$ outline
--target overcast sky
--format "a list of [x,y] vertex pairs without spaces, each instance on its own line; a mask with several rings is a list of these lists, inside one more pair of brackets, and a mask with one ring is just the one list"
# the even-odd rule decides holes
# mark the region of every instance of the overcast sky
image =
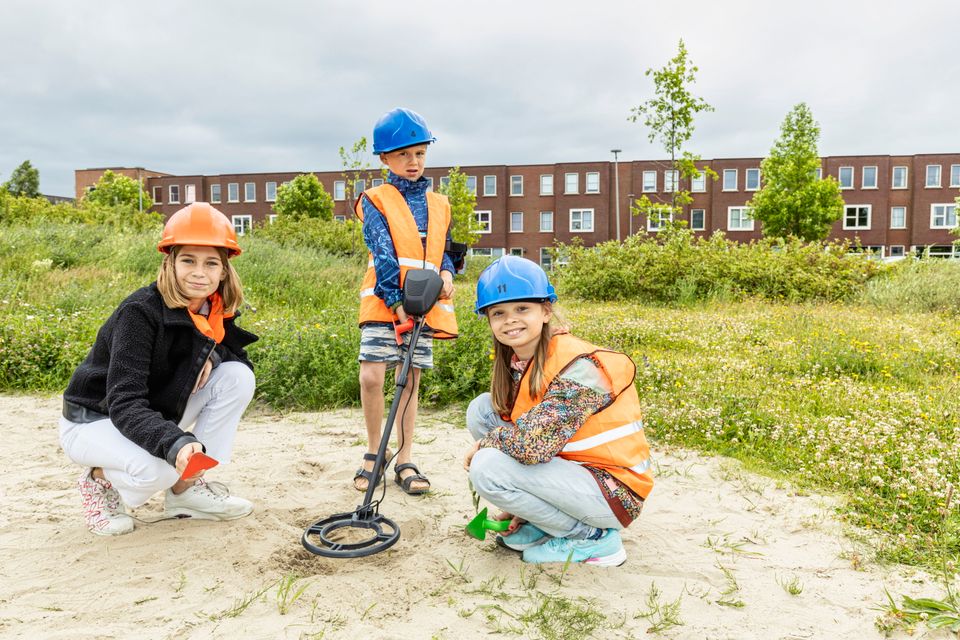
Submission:
[[664,158],[641,124],[627,122],[630,109],[653,96],[653,82],[644,71],[662,66],[675,55],[681,37],[699,70],[693,90],[717,110],[698,117],[690,149],[706,158],[765,156],[778,134],[781,121],[794,104],[806,101],[822,128],[822,155],[960,152],[960,3],[956,0],[791,0],[695,0],[656,3],[648,0],[372,1],[141,1],[6,0],[0,9],[0,182],[25,158],[39,168],[43,193],[72,196],[74,168],[132,165],[177,174],[341,169],[337,149],[370,134],[379,115],[398,105],[421,112],[438,140],[427,159],[434,166],[612,160],[611,148],[622,148],[621,160]]

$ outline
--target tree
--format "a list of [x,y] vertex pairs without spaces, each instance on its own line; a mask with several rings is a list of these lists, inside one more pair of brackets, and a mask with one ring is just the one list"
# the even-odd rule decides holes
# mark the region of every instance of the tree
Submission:
[[304,218],[317,218],[329,221],[333,219],[334,202],[332,197],[325,190],[316,175],[310,173],[299,175],[289,182],[279,187],[273,208],[280,216],[288,216],[293,219]]
[[343,147],[338,148],[344,171],[341,175],[345,181],[345,192],[347,203],[353,203],[359,195],[357,191],[357,183],[369,173],[369,155],[366,137],[361,137],[348,151]]
[[120,206],[128,208],[132,211],[139,211],[142,205],[143,212],[149,210],[154,204],[153,200],[138,181],[130,177],[116,173],[110,170],[106,170],[97,183],[83,198],[84,203],[106,206]]
[[[634,123],[643,118],[643,124],[649,129],[648,138],[651,143],[659,140],[670,157],[669,167],[675,177],[669,203],[653,202],[646,196],[642,196],[632,208],[631,214],[644,213],[648,215],[680,213],[692,200],[689,190],[681,189],[682,180],[689,181],[702,175],[696,164],[702,158],[683,149],[694,133],[694,119],[697,114],[715,110],[705,100],[692,94],[687,86],[694,84],[697,68],[689,60],[682,38],[679,42],[677,55],[659,70],[647,69],[645,76],[653,76],[656,96],[631,109],[632,115],[627,118]],[[718,176],[705,166],[703,172],[714,180]]]
[[479,240],[477,232],[482,228],[475,215],[476,193],[467,187],[467,176],[460,171],[459,167],[454,167],[448,172],[449,180],[446,185],[442,184],[437,188],[437,192],[447,196],[449,200],[451,209],[451,236],[453,241],[471,246]]
[[806,241],[820,241],[827,237],[833,223],[841,217],[844,204],[837,180],[831,176],[819,180],[816,174],[821,165],[817,146],[820,134],[820,129],[807,105],[801,102],[794,107],[781,124],[781,133],[767,157],[761,163],[762,187],[747,204],[752,208],[752,216],[763,224],[763,235],[779,237],[795,236]]
[[16,196],[22,196],[34,198],[40,196],[39,189],[39,170],[32,166],[30,160],[26,160],[13,171],[9,180],[3,184],[3,188],[10,193]]

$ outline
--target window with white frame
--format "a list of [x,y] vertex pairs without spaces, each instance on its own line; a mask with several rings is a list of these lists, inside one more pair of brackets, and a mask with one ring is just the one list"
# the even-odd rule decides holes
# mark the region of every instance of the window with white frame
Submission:
[[760,168],[748,168],[745,172],[745,191],[757,191],[760,187]]
[[210,184],[210,203],[221,203],[221,184]]
[[960,164],[951,164],[950,183],[950,188],[956,188],[960,187]]
[[432,177],[426,177],[427,185],[427,191],[433,191],[434,183],[434,181]]
[[754,221],[752,217],[750,207],[741,206],[737,207],[728,207],[728,231],[754,231]]
[[[378,187],[383,185],[384,181],[382,178],[373,178],[371,181],[371,186],[374,187]],[[428,178],[428,182],[430,180],[432,185],[432,178]]]
[[466,183],[467,188],[471,193],[476,194],[477,192],[477,176],[467,176]]
[[278,217],[278,214],[268,214],[267,219],[268,219],[268,223],[271,224],[275,223]]
[[233,203],[239,202],[239,183],[228,183],[228,202]]
[[251,182],[247,182],[244,186],[244,202],[256,202],[256,187],[255,183]]
[[268,202],[275,202],[277,194],[277,184],[275,181],[265,182],[265,200]]
[[552,256],[550,247],[541,247],[539,250],[540,266],[546,271],[552,271]]
[[848,230],[869,230],[871,227],[871,205],[846,205],[844,208],[843,229]]
[[476,257],[493,257],[493,248],[482,248],[476,247],[470,249],[470,255]]
[[938,165],[926,165],[926,176],[925,187],[930,188],[939,188],[941,184],[941,165],[937,164]]
[[862,169],[862,189],[877,189],[877,166],[864,166]]
[[347,217],[343,214],[339,214],[334,216],[334,220],[338,222],[345,222]]
[[565,173],[565,185],[564,194],[575,194],[579,193],[579,173]]
[[723,180],[722,191],[737,191],[738,187],[738,169],[723,169]]
[[904,189],[908,188],[907,180],[908,176],[908,166],[894,166],[892,176],[892,189]]
[[600,193],[600,176],[599,172],[587,172],[585,175],[585,193]]
[[841,189],[854,189],[853,181],[854,169],[852,166],[843,166],[839,167],[838,178],[839,184]]
[[678,170],[664,170],[664,192],[671,193],[676,190],[678,181]]
[[193,184],[185,185],[184,199],[184,203],[188,204],[192,203],[196,201],[196,186]]
[[523,212],[510,212],[510,224],[509,231],[512,233],[519,233],[523,231]]
[[356,179],[353,183],[353,196],[356,197],[358,196],[366,190],[366,179]]
[[232,215],[231,219],[235,232],[239,235],[245,235],[252,227],[252,215]]
[[168,192],[168,203],[175,204],[180,204],[180,194],[179,185],[169,185]]
[[931,228],[938,229],[949,229],[957,226],[956,207],[954,203],[946,203],[942,204],[931,204]]
[[554,228],[554,216],[553,211],[541,211],[539,218],[540,222],[539,227],[540,232],[553,232]]
[[497,189],[497,175],[485,175],[483,178],[483,196],[495,196]]
[[699,171],[698,175],[691,177],[691,192],[701,193],[706,191],[706,175],[704,171]]
[[592,232],[594,229],[594,220],[593,222],[594,213],[594,209],[570,209],[569,230],[572,232]]
[[344,180],[334,181],[333,190],[333,199],[336,201],[341,201],[346,199],[346,184]]
[[509,255],[522,257],[524,253],[524,252],[523,248],[515,247],[514,248],[510,248],[509,253]]
[[891,245],[889,249],[889,257],[905,257],[905,245]]
[[646,193],[655,192],[657,191],[657,171],[643,171],[642,192]]
[[673,220],[673,209],[665,208],[667,209],[654,209],[648,212],[647,217],[647,230],[651,232],[657,232],[668,226]]
[[491,233],[492,224],[491,217],[492,212],[488,210],[484,211],[475,211],[475,218],[480,228],[474,233],[487,234]]
[[690,230],[699,231],[705,230],[705,209],[690,209]]
[[822,167],[817,167],[814,172],[815,178],[817,180],[821,180],[822,178]]
[[153,186],[153,200],[155,204],[162,204],[162,187],[158,186]]
[[906,206],[895,206],[891,208],[890,229],[902,229],[906,228]]
[[441,189],[445,189],[448,188],[450,179],[449,176],[442,176],[440,179],[440,185]]
[[510,196],[522,196],[524,192],[523,179],[523,175],[514,175],[510,177]]
[[540,176],[540,195],[544,196],[547,195],[553,195],[554,191],[554,179],[553,175],[544,174]]

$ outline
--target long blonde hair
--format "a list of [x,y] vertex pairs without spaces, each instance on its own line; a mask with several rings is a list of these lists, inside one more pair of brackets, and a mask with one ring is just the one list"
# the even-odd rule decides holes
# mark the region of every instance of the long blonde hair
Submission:
[[[515,385],[510,365],[514,354],[513,348],[501,343],[494,338],[494,359],[491,377],[491,399],[494,410],[503,415],[509,414],[515,401],[514,392]],[[551,305],[552,315],[550,320],[544,324],[533,356],[527,366],[528,387],[530,396],[535,397],[541,392],[544,381],[544,369],[549,343],[554,333],[566,331],[566,327],[562,320],[558,317],[556,307]],[[551,304],[545,301],[541,304]]]
[[[190,300],[177,281],[175,270],[175,259],[182,249],[181,245],[171,246],[170,252],[165,255],[159,270],[157,278],[157,287],[166,305],[172,309],[188,307]],[[223,299],[224,313],[228,315],[234,314],[243,301],[242,285],[239,276],[233,267],[229,259],[229,251],[225,248],[215,246],[224,268],[225,278],[220,282],[218,290]]]

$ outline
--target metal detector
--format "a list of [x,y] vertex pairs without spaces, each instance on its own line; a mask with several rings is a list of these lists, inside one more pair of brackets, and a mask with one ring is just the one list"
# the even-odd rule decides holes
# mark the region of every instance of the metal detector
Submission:
[[[379,501],[373,502],[373,496],[385,471],[387,449],[403,390],[406,386],[414,352],[424,324],[423,319],[436,302],[444,284],[436,271],[423,269],[407,271],[403,287],[403,307],[410,319],[402,325],[394,325],[398,344],[402,344],[401,334],[412,329],[410,343],[396,382],[396,390],[385,424],[368,487],[363,502],[355,511],[335,514],[317,521],[306,529],[302,537],[302,544],[310,552],[321,556],[339,558],[352,558],[372,555],[387,549],[397,542],[400,536],[400,529],[394,522],[379,514]],[[359,539],[350,539],[349,533],[362,534]]]

